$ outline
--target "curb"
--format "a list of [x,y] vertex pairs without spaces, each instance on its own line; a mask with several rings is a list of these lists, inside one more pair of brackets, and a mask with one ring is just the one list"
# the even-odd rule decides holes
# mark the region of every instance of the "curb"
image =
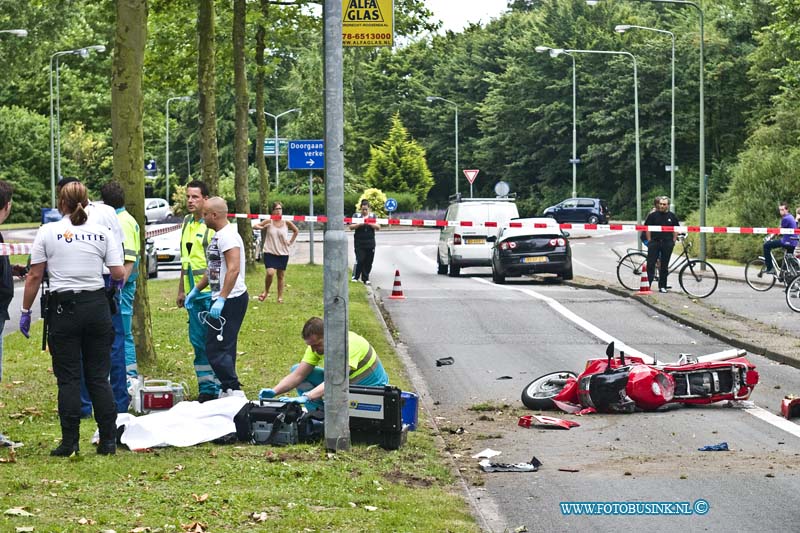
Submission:
[[[605,285],[601,282],[587,278],[588,282],[574,280],[565,283],[571,286],[605,291],[614,295],[633,299],[644,305],[677,322],[690,327],[714,338],[722,341],[736,348],[743,349],[751,353],[761,355],[773,361],[800,369],[800,358],[795,356],[773,350],[730,335],[720,330],[706,324],[691,320],[673,311],[669,307],[662,305],[648,297],[638,296],[612,286]],[[747,323],[749,319],[730,313],[725,313],[737,320]],[[699,306],[704,304],[697,302]],[[744,281],[733,279],[733,281]]]

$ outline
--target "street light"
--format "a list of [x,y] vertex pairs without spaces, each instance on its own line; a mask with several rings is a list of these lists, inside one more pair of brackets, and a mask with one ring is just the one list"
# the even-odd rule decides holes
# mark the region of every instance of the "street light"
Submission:
[[170,201],[169,190],[169,182],[170,170],[169,157],[170,153],[169,148],[169,107],[170,101],[187,101],[191,100],[191,96],[180,96],[176,97],[171,97],[166,100],[166,152],[165,156],[166,194],[166,199],[168,203]]
[[455,194],[458,195],[459,191],[458,183],[459,175],[459,149],[458,126],[458,105],[454,102],[438,96],[427,96],[426,99],[429,103],[439,100],[452,105],[455,109],[454,135],[455,141]]
[[[278,119],[283,116],[293,112],[301,113],[300,108],[293,108],[277,115],[274,115],[265,111],[264,114],[274,119],[274,143],[275,161],[276,183],[277,188],[279,185],[279,140]],[[255,112],[255,109],[248,110],[251,114]]]
[[[636,180],[636,192],[637,224],[640,223],[642,217],[641,208],[641,180],[640,157],[639,107],[638,100],[638,74],[636,57],[632,53],[621,51],[587,50],[565,49],[550,49],[551,58],[563,54],[592,54],[623,55],[629,57],[633,60],[634,98],[635,124],[635,148]],[[639,245],[641,248],[641,241]]]
[[[56,208],[55,192],[56,178],[56,154],[55,147],[54,132],[57,132],[58,138],[58,172],[59,178],[61,177],[60,156],[60,96],[58,74],[58,58],[64,55],[79,55],[84,58],[88,57],[90,51],[105,52],[105,45],[93,45],[87,47],[76,49],[56,52],[50,57],[49,76],[50,102],[50,146],[51,168],[51,207]],[[56,75],[57,81],[56,102],[56,106],[58,110],[58,122],[54,123],[53,70],[54,59],[56,62]]]
[[[573,117],[572,140],[572,158],[571,162],[572,166],[572,197],[577,198],[576,185],[577,166],[578,162],[576,150],[576,67],[575,56],[564,51],[564,55],[568,55],[572,60],[572,103]],[[538,46],[534,49],[538,53],[551,52],[552,48],[544,46]]]
[[[699,17],[700,34],[699,83],[699,194],[700,226],[705,226],[706,222],[705,158],[704,113],[704,12],[697,3],[685,0],[639,0],[660,3],[690,6],[697,10]],[[700,259],[705,260],[706,256],[706,237],[705,233],[700,233]],[[599,0],[586,0],[587,5],[596,5]]]
[[0,33],[7,33],[20,37],[27,37],[28,33],[27,30],[23,29],[11,29],[9,30],[0,30]]
[[670,196],[672,204],[672,211],[676,213],[675,190],[675,36],[673,32],[650,27],[625,24],[627,25],[616,25],[615,31],[622,34],[631,29],[640,29],[670,35],[672,43],[671,68],[671,132],[670,177]]

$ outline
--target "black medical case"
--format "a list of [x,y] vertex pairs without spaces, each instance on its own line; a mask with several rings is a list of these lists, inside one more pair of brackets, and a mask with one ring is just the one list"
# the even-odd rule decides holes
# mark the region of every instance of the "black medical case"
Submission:
[[387,450],[395,450],[401,447],[406,441],[407,429],[403,427],[401,416],[402,401],[400,389],[392,386],[376,387],[369,387],[352,385],[349,389],[349,425],[352,443],[376,444]]

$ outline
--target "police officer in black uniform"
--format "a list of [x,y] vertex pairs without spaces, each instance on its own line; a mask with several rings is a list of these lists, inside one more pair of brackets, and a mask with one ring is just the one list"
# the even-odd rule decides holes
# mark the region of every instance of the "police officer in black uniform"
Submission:
[[44,317],[48,325],[48,343],[58,387],[58,410],[62,434],[61,444],[50,453],[54,456],[69,456],[79,451],[79,431],[81,415],[80,388],[81,368],[93,404],[100,437],[97,453],[107,455],[116,452],[116,408],[109,380],[111,345],[114,337],[109,302],[102,273],[103,263],[109,268],[113,288],[121,288],[124,276],[122,245],[107,227],[89,222],[85,209],[88,204],[86,188],[79,181],[63,185],[59,193],[58,208],[65,218],[41,227],[34,241],[31,256],[31,269],[26,280],[19,330],[28,337],[31,323],[31,309],[47,269],[51,292]]
[[[659,292],[666,293],[668,289],[667,279],[669,272],[669,265],[671,256],[678,234],[677,232],[654,232],[646,231],[646,237],[648,241],[647,266],[648,279],[651,284],[654,277],[656,264],[660,259],[659,268]],[[669,210],[669,198],[665,196],[657,196],[654,202],[656,210],[650,213],[644,222],[646,226],[678,226],[679,222],[676,215]]]

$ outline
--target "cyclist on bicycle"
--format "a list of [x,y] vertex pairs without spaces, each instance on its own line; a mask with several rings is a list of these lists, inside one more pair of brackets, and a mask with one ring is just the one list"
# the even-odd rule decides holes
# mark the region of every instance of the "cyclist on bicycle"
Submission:
[[[645,235],[648,241],[647,264],[648,279],[651,283],[654,278],[657,261],[659,274],[658,280],[660,292],[665,294],[668,290],[667,278],[669,273],[669,265],[671,256],[678,234],[677,232],[660,232],[656,231],[652,232],[648,230]],[[644,222],[646,226],[678,226],[679,222],[676,215],[669,210],[669,198],[665,196],[660,196],[655,198],[656,211],[650,213]]]
[[[765,242],[763,246],[764,260],[766,269],[765,273],[769,274],[776,275],[772,256],[770,252],[773,248],[785,248],[789,253],[793,252],[798,243],[798,236],[793,234],[783,234],[780,239],[772,239]],[[783,228],[797,229],[797,223],[795,219],[789,211],[787,202],[780,202],[778,207],[781,218],[780,227]]]

